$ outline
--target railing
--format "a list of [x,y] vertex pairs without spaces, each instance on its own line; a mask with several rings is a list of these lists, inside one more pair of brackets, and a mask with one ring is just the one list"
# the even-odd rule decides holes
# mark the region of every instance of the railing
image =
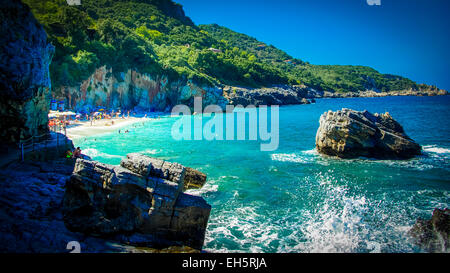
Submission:
[[[42,134],[44,135],[33,136],[27,139],[19,141],[19,146],[21,157],[21,161],[23,162],[25,158],[25,153],[33,152],[39,150],[43,148],[46,149],[49,145],[47,144],[56,142],[56,149],[58,149],[61,144],[67,145],[68,141],[66,134],[66,126],[55,125],[50,127],[50,133]],[[61,137],[60,134],[64,134],[64,137]],[[63,138],[63,142],[61,139],[59,138]]]

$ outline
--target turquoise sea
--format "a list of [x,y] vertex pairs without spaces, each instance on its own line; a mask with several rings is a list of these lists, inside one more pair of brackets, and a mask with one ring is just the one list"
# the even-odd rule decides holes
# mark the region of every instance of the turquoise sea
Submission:
[[[171,135],[171,128],[177,118],[169,117],[130,126],[128,134],[111,133],[75,140],[75,145],[81,147],[84,153],[101,162],[116,164],[128,153],[137,152],[179,163],[195,168],[207,174],[208,180],[204,188],[189,193],[203,196],[212,206],[206,237],[204,249],[211,252],[420,252],[407,233],[418,217],[429,218],[434,208],[450,207],[450,96],[440,97],[406,97],[321,99],[315,104],[280,107],[280,142],[278,150],[270,152],[261,152],[259,141],[175,141]],[[315,150],[315,137],[321,114],[329,110],[337,110],[343,107],[374,112],[388,112],[402,124],[407,134],[423,146],[423,155],[415,159],[400,161],[362,159],[342,160],[318,155]],[[206,120],[212,117],[192,116]]]

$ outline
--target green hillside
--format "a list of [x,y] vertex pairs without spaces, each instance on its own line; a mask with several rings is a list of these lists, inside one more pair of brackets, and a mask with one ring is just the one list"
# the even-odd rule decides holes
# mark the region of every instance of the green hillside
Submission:
[[376,89],[380,91],[419,90],[437,89],[426,85],[420,85],[406,78],[394,75],[382,74],[371,68],[363,66],[321,65],[313,65],[298,59],[296,59],[281,50],[257,40],[247,35],[235,32],[229,29],[215,24],[211,25],[201,25],[200,28],[208,33],[215,39],[223,42],[232,47],[237,47],[251,54],[254,54],[260,62],[271,65],[280,71],[292,81],[297,81],[308,86],[321,90],[329,91],[333,90],[338,92],[359,91],[370,89]]
[[428,88],[401,77],[381,74],[371,68],[359,66],[317,66],[293,58],[284,52],[250,37],[216,25],[197,26],[185,15],[181,6],[169,0],[83,0],[81,6],[68,6],[65,0],[24,0],[48,34],[51,42],[57,49],[50,68],[53,86],[76,86],[94,72],[96,68],[105,65],[113,69],[113,74],[132,69],[154,75],[167,75],[172,79],[189,79],[201,84],[222,84],[252,87],[269,86],[275,84],[304,84],[320,90],[333,90],[341,92],[356,91],[376,88],[382,91]]
[[[239,84],[249,86],[261,86],[276,83],[287,83],[287,78],[278,71],[255,60],[253,56],[242,51],[229,49],[196,26],[185,16],[181,6],[169,0],[133,0],[123,1],[101,0],[84,0],[80,6],[68,6],[64,0],[24,0],[30,6],[37,19],[42,23],[56,48],[56,53],[51,66],[51,74],[54,86],[75,85],[85,78],[101,65],[111,66],[116,73],[131,68],[146,73],[169,75],[173,78],[183,77],[200,83],[219,84]],[[222,48],[224,53],[215,53],[208,48]]]

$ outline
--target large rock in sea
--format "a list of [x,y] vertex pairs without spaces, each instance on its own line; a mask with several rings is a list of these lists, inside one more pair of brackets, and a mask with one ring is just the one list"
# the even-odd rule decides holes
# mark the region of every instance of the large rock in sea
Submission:
[[415,156],[421,154],[421,146],[408,137],[401,125],[390,116],[389,113],[381,114],[373,114],[367,111],[356,111],[345,108],[335,112],[329,111],[323,114],[320,118],[320,126],[317,132],[316,139],[316,145],[318,152],[332,156],[337,156],[341,158],[348,158],[365,157],[381,159],[407,159]]
[[55,48],[47,40],[47,36],[43,28],[34,17],[27,6],[16,0],[0,0],[0,108],[0,140],[4,143],[15,143],[21,139],[25,139],[33,135],[45,134],[48,130],[48,119],[50,87],[49,65]]
[[450,209],[435,209],[430,220],[418,219],[414,226],[408,233],[415,238],[417,244],[429,252],[450,253]]
[[142,234],[144,239],[140,240],[139,244],[162,246],[181,245],[199,249],[203,246],[205,232],[210,213],[211,207],[203,198],[184,193],[186,168],[179,164],[137,154],[130,154],[122,160],[120,167],[87,160],[78,159],[75,165],[73,174],[66,185],[66,191],[63,202],[64,219],[67,227],[72,231],[76,231],[91,235],[106,236],[113,236],[119,234]]

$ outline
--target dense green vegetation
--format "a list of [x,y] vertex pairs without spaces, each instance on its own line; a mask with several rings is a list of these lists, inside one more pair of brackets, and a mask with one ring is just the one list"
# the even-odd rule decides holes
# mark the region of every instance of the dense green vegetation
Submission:
[[317,89],[328,91],[333,90],[338,92],[359,91],[375,89],[382,91],[407,90],[411,89],[415,90],[436,88],[425,85],[420,85],[406,78],[398,76],[380,73],[369,67],[344,65],[313,65],[293,57],[271,45],[267,45],[247,35],[235,32],[227,28],[214,24],[210,25],[200,25],[201,29],[208,32],[212,37],[225,43],[230,46],[239,48],[247,52],[256,56],[257,60],[265,64],[269,64],[273,67],[280,71],[289,78],[291,82],[298,82]]
[[83,0],[81,6],[68,6],[65,0],[24,0],[46,31],[56,50],[50,70],[54,87],[63,86],[75,86],[94,72],[97,67],[104,65],[113,69],[113,73],[134,69],[140,72],[156,75],[167,75],[172,79],[189,79],[202,84],[224,84],[254,87],[276,84],[304,84],[321,90],[354,91],[370,89],[374,87],[382,91],[410,89],[417,89],[421,87],[409,80],[401,77],[381,74],[371,68],[358,66],[316,66],[291,57],[284,52],[272,46],[267,46],[253,38],[216,25],[197,26],[185,15],[181,6],[169,0]]

